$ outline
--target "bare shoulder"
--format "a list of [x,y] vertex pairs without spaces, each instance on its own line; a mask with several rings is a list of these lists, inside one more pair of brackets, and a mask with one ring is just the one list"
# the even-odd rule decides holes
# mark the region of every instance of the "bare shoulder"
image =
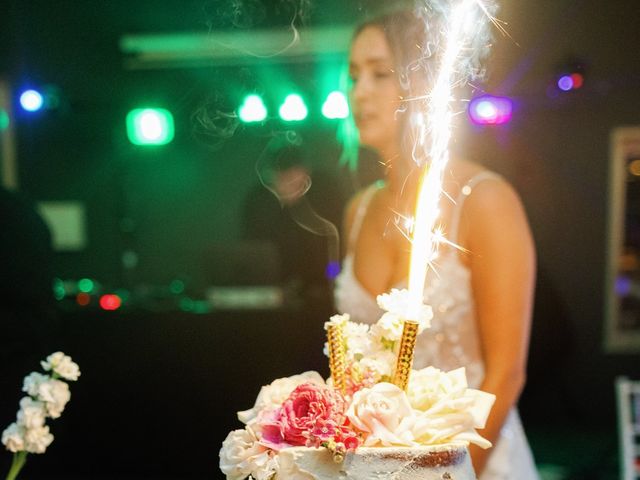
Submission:
[[[496,242],[509,244],[513,242],[523,242],[528,245],[531,241],[531,233],[524,207],[518,194],[511,184],[501,176],[496,174],[485,176],[475,184],[465,201],[462,210],[459,237],[461,244],[473,250],[482,250],[481,244]],[[465,172],[464,177],[471,179],[481,173],[494,173],[478,165],[473,164],[464,166],[459,172]]]
[[523,208],[519,195],[509,182],[499,175],[496,175],[485,178],[474,186],[472,191],[465,203],[465,208],[471,213],[481,215],[484,213],[489,213],[493,214],[502,213],[506,214],[511,210],[519,211]]

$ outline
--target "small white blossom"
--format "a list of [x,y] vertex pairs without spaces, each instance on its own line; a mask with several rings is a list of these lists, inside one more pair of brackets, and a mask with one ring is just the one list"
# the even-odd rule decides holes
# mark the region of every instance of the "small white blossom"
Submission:
[[40,385],[49,381],[51,378],[50,376],[41,374],[37,372],[33,372],[24,378],[23,386],[22,390],[32,397],[38,397],[39,393]]
[[369,325],[358,323],[350,322],[345,325],[344,331],[347,347],[347,361],[357,360],[370,354],[374,348],[372,344],[372,340],[369,334]]
[[17,418],[18,424],[28,429],[41,427],[44,425],[47,411],[43,402],[33,400],[31,397],[25,397],[21,399],[20,404],[21,409],[18,411]]
[[328,330],[330,326],[336,325],[337,326],[343,326],[347,325],[350,319],[350,315],[348,314],[337,314],[332,316],[328,322],[325,322],[324,327],[325,330]]
[[420,333],[426,328],[430,328],[430,321],[433,316],[432,308],[428,305],[422,304],[415,306],[411,300],[411,295],[409,291],[405,289],[400,290],[396,289],[392,289],[390,293],[386,293],[378,296],[377,301],[379,307],[386,311],[380,321],[388,317],[394,317],[393,319],[387,318],[386,322],[394,323],[398,322],[402,323],[405,320],[410,320],[418,322],[419,326],[418,333]]
[[5,445],[6,449],[14,453],[25,450],[25,442],[24,435],[25,431],[24,427],[20,426],[16,423],[13,423],[3,431],[1,439],[2,444]]
[[24,437],[25,441],[25,450],[31,453],[44,453],[46,449],[53,441],[54,437],[49,431],[49,426],[43,426],[41,427],[26,429]]
[[397,359],[395,354],[389,350],[380,350],[364,358],[358,362],[360,368],[373,374],[376,381],[380,381],[384,378],[391,378],[395,371],[396,361]]
[[62,352],[55,352],[47,357],[46,361],[41,361],[42,368],[46,371],[52,371],[64,379],[71,381],[76,381],[80,375],[80,370],[78,365],[72,361],[71,357],[66,355]]
[[47,382],[40,384],[38,399],[44,402],[45,404],[48,415],[53,418],[59,418],[71,396],[68,384],[58,380],[52,379]]

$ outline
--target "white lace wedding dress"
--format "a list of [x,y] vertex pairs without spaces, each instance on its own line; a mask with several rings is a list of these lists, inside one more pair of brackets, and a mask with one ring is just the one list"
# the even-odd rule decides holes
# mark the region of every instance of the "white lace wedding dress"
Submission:
[[[432,306],[434,315],[430,328],[418,336],[415,353],[414,368],[423,368],[430,365],[446,371],[465,366],[470,387],[477,388],[481,385],[484,375],[484,367],[474,313],[474,307],[469,270],[460,260],[455,249],[442,253],[437,263],[437,275],[431,269],[428,274],[425,289],[425,302]],[[539,480],[527,440],[517,412],[514,408],[509,414],[498,440],[492,448],[491,456],[480,480]],[[336,280],[335,299],[337,310],[342,313],[349,313],[353,321],[365,323],[375,323],[382,313],[375,300],[356,278],[353,267],[354,254],[352,249],[347,254],[343,262],[342,270]],[[449,239],[455,242],[460,214],[464,200],[478,183],[498,176],[489,172],[481,172],[469,180],[456,200],[449,228]],[[354,246],[371,198],[377,187],[372,186],[364,193],[353,223],[349,244]],[[399,289],[407,286],[398,284]]]

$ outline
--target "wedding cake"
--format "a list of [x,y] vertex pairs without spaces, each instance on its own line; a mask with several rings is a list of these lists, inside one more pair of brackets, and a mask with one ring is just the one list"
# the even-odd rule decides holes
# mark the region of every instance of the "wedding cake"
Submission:
[[430,367],[419,370],[411,370],[415,337],[427,326],[432,315],[430,307],[426,306],[419,313],[411,312],[415,321],[405,322],[406,291],[394,291],[378,297],[378,303],[386,312],[375,325],[351,323],[348,315],[337,315],[324,325],[329,335],[325,352],[329,357],[331,378],[326,381],[315,371],[275,380],[261,389],[253,408],[237,413],[245,428],[229,432],[220,452],[220,467],[227,479],[284,480],[475,480],[475,476],[467,448],[470,442],[487,449],[492,445],[475,430],[483,427],[496,397],[491,394],[468,388],[464,368],[446,372]]

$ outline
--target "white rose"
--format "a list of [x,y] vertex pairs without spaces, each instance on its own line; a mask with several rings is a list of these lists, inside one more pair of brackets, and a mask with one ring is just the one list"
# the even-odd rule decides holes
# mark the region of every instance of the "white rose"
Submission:
[[24,427],[20,426],[16,423],[13,423],[3,431],[1,439],[2,445],[3,443],[8,450],[14,453],[25,450],[25,444],[24,435],[25,431]]
[[72,381],[76,381],[80,375],[79,366],[72,361],[71,357],[66,355],[62,352],[55,352],[47,357],[46,361],[41,361],[42,368],[46,371],[52,371],[64,379]]
[[252,477],[256,480],[269,480],[273,478],[278,478],[274,475],[277,475],[279,469],[277,457],[272,457],[266,452],[261,455],[259,459],[253,460],[256,466],[252,472]]
[[51,379],[45,382],[44,382],[39,385],[37,398],[45,403],[47,414],[52,418],[59,418],[71,396],[68,384],[59,380]]
[[449,372],[444,372],[434,367],[428,367],[411,373],[407,390],[407,394],[414,409],[424,411],[432,407],[436,402],[445,397],[462,394],[467,388],[467,382],[464,368],[460,368]]
[[25,450],[30,453],[38,453],[40,454],[45,452],[47,447],[51,444],[54,438],[50,432],[48,426],[42,426],[40,427],[25,429]]
[[269,456],[267,448],[258,443],[256,436],[250,428],[242,430],[235,430],[229,433],[224,441],[219,455],[220,461],[220,468],[229,480],[241,480],[254,473],[259,474],[263,478],[267,478],[266,473],[270,467],[274,465]]
[[314,371],[310,371],[302,374],[296,375],[275,380],[270,385],[262,387],[256,400],[254,407],[248,410],[238,412],[238,417],[240,421],[246,424],[252,423],[257,417],[260,412],[266,409],[269,410],[280,406],[289,396],[294,389],[300,385],[306,383],[314,383],[320,385],[326,384],[320,374]]
[[495,395],[467,388],[467,384],[464,367],[446,373],[432,367],[428,367],[419,371],[412,372],[408,387],[408,396],[413,407],[417,412],[417,418],[412,427],[413,436],[420,444],[430,444],[454,441],[472,442],[484,448],[489,448],[492,444],[480,436],[474,429],[484,427],[491,408],[495,400]]
[[374,387],[363,389],[355,393],[351,404],[347,412],[347,416],[355,427],[365,433],[364,446],[390,446],[394,445],[411,446],[415,444],[411,431],[412,423],[414,419],[414,413],[404,391],[391,383],[378,383]]
[[32,397],[37,397],[39,394],[39,389],[41,384],[47,382],[52,378],[50,376],[41,374],[37,372],[33,372],[25,377],[23,383],[23,388],[22,390]]
[[17,415],[18,424],[28,429],[37,428],[44,426],[46,415],[46,411],[45,406],[42,402],[33,400],[31,397],[23,397],[20,402],[20,409]]

